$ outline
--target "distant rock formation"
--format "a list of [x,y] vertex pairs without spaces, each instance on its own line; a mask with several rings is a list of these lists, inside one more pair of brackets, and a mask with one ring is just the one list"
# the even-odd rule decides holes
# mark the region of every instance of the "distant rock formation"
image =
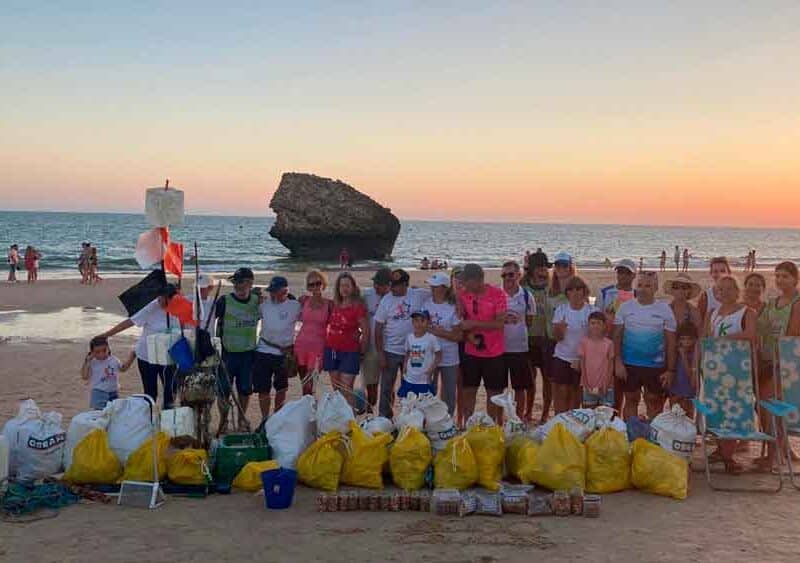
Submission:
[[277,216],[274,225],[268,233],[291,251],[293,257],[337,260],[342,249],[346,247],[353,260],[376,259],[389,259],[400,228],[400,222],[391,212],[366,195],[340,181],[302,173],[285,173],[270,203]]

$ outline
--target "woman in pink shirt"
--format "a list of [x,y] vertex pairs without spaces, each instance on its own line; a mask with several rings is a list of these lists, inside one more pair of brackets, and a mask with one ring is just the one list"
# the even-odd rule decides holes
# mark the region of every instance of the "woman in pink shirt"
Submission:
[[301,328],[295,339],[294,352],[298,368],[298,375],[303,385],[303,395],[309,395],[313,393],[313,379],[305,380],[310,372],[321,369],[327,326],[333,305],[331,301],[323,297],[322,292],[326,289],[327,281],[324,275],[320,271],[314,270],[308,273],[306,277],[306,286],[309,294],[301,297],[299,301],[302,307],[300,316]]

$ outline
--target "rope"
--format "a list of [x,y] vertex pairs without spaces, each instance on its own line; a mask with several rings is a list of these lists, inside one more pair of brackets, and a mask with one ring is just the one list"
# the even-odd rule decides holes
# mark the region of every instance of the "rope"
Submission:
[[13,521],[21,516],[31,514],[43,509],[48,509],[54,511],[53,517],[58,514],[58,509],[78,502],[81,498],[69,490],[69,488],[59,483],[46,482],[38,485],[26,485],[19,483],[11,483],[2,499],[2,514],[4,519]]

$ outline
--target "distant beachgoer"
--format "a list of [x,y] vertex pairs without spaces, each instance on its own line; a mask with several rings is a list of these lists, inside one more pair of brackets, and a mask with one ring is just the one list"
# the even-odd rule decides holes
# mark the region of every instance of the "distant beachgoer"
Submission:
[[690,255],[689,250],[688,248],[684,248],[683,255],[683,272],[688,272],[689,268],[689,263]]
[[666,250],[662,250],[662,252],[660,258],[660,271],[665,273],[666,269],[667,255]]
[[80,254],[78,260],[78,265],[79,271],[81,275],[81,284],[87,284],[89,280],[89,257],[91,246],[90,242],[83,242]]
[[530,256],[531,254],[529,250],[526,250],[525,253],[523,263],[523,269],[527,270],[529,263]]
[[676,272],[680,272],[680,263],[681,255],[680,251],[679,246],[676,245],[675,248],[674,256],[674,260]]
[[504,352],[505,371],[510,380],[511,386],[514,392],[518,416],[524,420],[528,391],[533,385],[533,377],[529,359],[529,344],[528,329],[533,324],[533,320],[536,313],[536,304],[535,299],[529,291],[520,285],[521,271],[519,264],[515,261],[510,261],[503,264],[501,272],[502,282],[502,287],[507,299],[507,310],[504,328],[505,354]]
[[344,270],[350,267],[351,263],[351,259],[347,248],[342,248],[339,258],[340,265],[340,269]]
[[[317,270],[311,270],[306,276],[306,288],[309,294],[299,297],[301,308],[299,319],[301,327],[295,338],[294,345],[294,354],[297,362],[298,376],[301,382],[305,380],[309,373],[322,368],[322,363],[328,324],[334,303],[322,295],[327,286],[327,280],[323,273]],[[313,395],[314,381],[310,379],[302,384],[302,391],[304,395]]]
[[25,268],[27,273],[27,283],[33,283],[38,280],[38,276],[39,262],[41,255],[33,246],[29,245],[26,249],[24,257]]
[[751,252],[751,271],[755,271],[757,266],[756,255],[756,251],[754,248]]
[[548,337],[548,285],[550,281],[550,270],[552,266],[546,254],[539,250],[530,256],[524,280],[521,285],[529,290],[536,304],[533,319],[528,329],[529,339],[529,361],[533,384],[526,392],[525,408],[523,420],[531,423],[536,392],[536,372],[538,368],[542,381],[542,407],[543,411],[540,424],[544,423],[550,410],[552,402],[552,390],[549,378],[549,367],[552,362],[552,346]]
[[111,353],[107,338],[103,337],[94,337],[89,344],[90,351],[85,358],[81,371],[81,379],[90,385],[90,391],[89,408],[95,410],[102,410],[110,402],[118,398],[119,390],[118,374],[128,370],[137,356],[132,350],[124,363]]
[[428,258],[427,257],[423,257],[421,261],[420,267],[422,270],[426,270],[430,268],[430,263]]
[[746,254],[743,272],[748,273],[751,269],[751,268],[752,251],[748,251],[747,256]]
[[12,244],[9,248],[7,258],[7,262],[9,266],[9,270],[7,282],[11,283],[17,283],[18,281],[16,275],[17,271],[19,267],[19,259],[18,244]]
[[98,271],[99,267],[99,263],[97,253],[97,247],[91,247],[88,259],[88,270],[89,284],[96,284],[102,281],[102,279],[99,275]]
[[639,272],[642,273],[640,272],[644,271],[644,258],[642,257],[640,257],[639,266]]
[[688,322],[694,324],[697,335],[702,334],[704,320],[698,309],[690,302],[696,298],[702,293],[702,289],[700,285],[693,281],[689,274],[679,273],[674,277],[666,281],[664,285],[664,292],[672,296],[672,300],[670,304],[678,325]]
[[364,289],[361,293],[366,307],[369,320],[369,346],[361,362],[360,368],[362,381],[366,389],[367,401],[373,412],[377,404],[378,398],[378,387],[380,380],[380,362],[375,343],[375,315],[381,300],[390,290],[390,286],[392,271],[388,268],[381,268],[372,276],[373,287]]
[[432,382],[434,394],[441,390],[440,396],[447,406],[451,416],[455,413],[460,360],[459,355],[459,343],[462,337],[460,327],[460,321],[455,303],[455,296],[451,287],[451,280],[445,272],[438,272],[430,277],[427,282],[431,289],[431,298],[423,304],[422,309],[428,312],[430,316],[428,331],[438,339],[442,352],[442,357],[437,366]]
[[698,304],[698,309],[702,318],[706,319],[707,315],[718,307],[720,302],[718,283],[721,278],[732,273],[729,262],[726,257],[715,257],[710,260],[709,268],[713,283],[712,287],[707,288],[705,292],[701,294]]
[[613,265],[611,260],[607,257],[606,257],[604,261],[604,267],[608,270],[610,270],[611,269]]

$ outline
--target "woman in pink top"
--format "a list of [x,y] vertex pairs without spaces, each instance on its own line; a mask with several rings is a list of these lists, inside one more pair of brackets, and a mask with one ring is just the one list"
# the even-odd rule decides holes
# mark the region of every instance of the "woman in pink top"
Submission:
[[295,339],[294,352],[298,367],[298,375],[303,385],[303,395],[309,395],[313,393],[313,379],[306,380],[308,373],[321,368],[326,336],[326,330],[332,307],[332,302],[321,295],[327,286],[327,281],[324,275],[320,271],[314,270],[308,273],[306,277],[306,286],[309,294],[299,298],[302,308],[300,316],[301,328]]

